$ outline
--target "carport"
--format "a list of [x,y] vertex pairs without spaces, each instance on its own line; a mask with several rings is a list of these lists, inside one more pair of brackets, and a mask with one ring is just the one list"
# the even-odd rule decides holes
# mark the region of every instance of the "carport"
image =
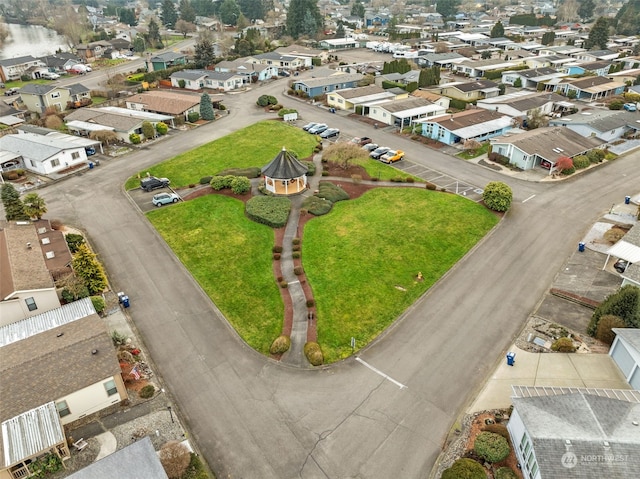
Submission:
[[607,250],[607,257],[603,268],[604,270],[611,256],[614,256],[627,261],[631,264],[635,264],[640,263],[640,225],[635,225],[615,244]]

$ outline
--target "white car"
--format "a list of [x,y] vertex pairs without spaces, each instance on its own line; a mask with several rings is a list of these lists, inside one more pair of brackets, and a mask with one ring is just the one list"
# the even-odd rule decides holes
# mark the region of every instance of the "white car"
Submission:
[[60,78],[60,75],[54,72],[45,72],[40,75],[42,78],[52,80],[56,80]]
[[178,194],[171,192],[173,193],[159,193],[153,196],[152,202],[154,206],[159,207],[163,205],[172,203],[176,203],[180,200],[180,196]]

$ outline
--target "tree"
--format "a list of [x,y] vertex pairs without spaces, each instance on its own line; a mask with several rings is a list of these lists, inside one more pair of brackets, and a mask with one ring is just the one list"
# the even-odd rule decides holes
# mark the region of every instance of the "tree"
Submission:
[[118,140],[118,136],[114,131],[108,130],[99,130],[97,131],[93,131],[88,135],[91,139],[100,141],[108,145],[114,143]]
[[215,63],[215,56],[214,51],[213,44],[210,40],[206,38],[195,44],[194,62],[195,66],[200,69],[205,68],[209,65]]
[[599,340],[603,342],[608,345],[612,344],[615,338],[616,334],[611,329],[618,328],[625,328],[626,326],[623,320],[617,316],[608,314],[602,316],[599,321],[596,330],[595,337]]
[[483,200],[488,208],[494,211],[503,212],[507,211],[510,207],[512,201],[513,195],[511,188],[507,184],[500,182],[490,182],[485,187],[483,193]]
[[589,19],[593,17],[594,10],[595,8],[595,4],[593,0],[581,0],[580,5],[577,12],[578,16],[583,20]]
[[183,38],[186,38],[187,34],[195,32],[197,29],[196,25],[192,23],[186,21],[182,19],[179,19],[176,23],[175,30],[183,35]]
[[418,82],[418,87],[422,87],[429,86],[438,85],[440,81],[440,68],[434,65],[433,67],[421,69]]
[[557,20],[560,22],[571,22],[575,21],[579,19],[578,12],[578,4],[577,0],[564,0],[556,12]]
[[155,129],[152,124],[148,121],[143,121],[141,127],[142,132],[145,138],[145,139],[149,140],[155,138]]
[[134,40],[132,45],[133,51],[140,53],[144,52],[146,48],[146,42],[144,38],[141,34],[137,34]]
[[445,18],[451,18],[455,16],[458,10],[458,7],[461,1],[457,0],[438,0],[436,7],[436,12],[441,14]]
[[492,55],[492,53],[488,50],[486,50],[481,53],[481,59],[490,59]]
[[455,461],[453,465],[442,473],[441,479],[487,479],[487,475],[482,465],[472,459],[466,458],[462,458]]
[[365,15],[365,8],[362,2],[358,0],[352,5],[351,12],[350,11],[351,16],[355,16],[362,19]]
[[554,44],[556,35],[554,31],[548,31],[544,33],[542,37],[541,42],[543,45],[552,45]]
[[265,6],[264,2],[260,1],[252,0],[238,0],[238,4],[243,15],[247,18],[252,21],[258,19],[265,19]]
[[538,108],[534,108],[534,109],[530,111],[527,115],[527,129],[531,130],[547,126],[549,121],[546,115]]
[[39,221],[47,211],[46,205],[44,199],[36,193],[29,193],[23,198],[24,211],[30,218],[34,218]]
[[221,5],[219,11],[219,16],[221,20],[224,24],[231,25],[236,25],[241,13],[240,7],[238,5],[235,0],[224,0]]
[[156,22],[154,18],[151,18],[148,24],[148,30],[147,39],[149,47],[159,48],[163,48],[163,43],[160,35],[160,31],[158,23]]
[[317,0],[291,0],[287,11],[286,26],[287,34],[296,39],[301,36],[315,37],[322,28],[323,24],[323,20],[317,4]]
[[191,457],[187,448],[177,441],[171,441],[162,446],[159,453],[159,459],[169,479],[180,479],[185,473],[190,462]]
[[18,220],[16,221],[22,221],[29,220],[29,217],[25,211],[23,202],[20,199],[19,193],[11,183],[4,183],[0,191],[0,194],[5,212],[6,221]]
[[343,23],[339,21],[338,26],[335,34],[335,38],[345,38],[346,35]]
[[504,31],[505,33],[504,27],[501,21],[498,21],[493,27],[490,33],[490,37],[493,38],[499,38],[504,37]]
[[522,81],[520,77],[517,77],[513,84],[514,87],[518,88],[522,87]]
[[200,114],[201,118],[208,121],[212,121],[215,117],[211,99],[206,92],[201,95],[200,106]]
[[56,14],[54,21],[55,30],[62,33],[66,40],[68,45],[72,47],[82,42],[83,38],[87,36],[91,30],[90,25],[88,21],[88,17],[75,10],[72,5],[69,3],[65,5],[60,5],[56,7]]
[[596,47],[600,49],[606,49],[609,36],[609,20],[605,17],[599,17],[596,21],[591,30],[587,41],[585,46],[590,49]]
[[165,27],[173,29],[178,19],[178,15],[176,11],[175,6],[172,0],[164,0],[162,6],[160,17],[162,22]]
[[91,252],[87,245],[84,244],[79,246],[77,251],[72,260],[72,267],[74,271],[84,282],[91,295],[99,294],[103,292],[107,285],[107,280],[102,266],[93,252]]
[[640,328],[640,288],[629,284],[622,287],[617,291],[608,296],[595,310],[593,314],[587,329],[587,333],[592,336],[596,334],[599,323],[605,315],[611,315],[619,317],[624,323],[626,327],[635,328]]
[[623,35],[638,35],[638,25],[640,25],[640,0],[630,0],[621,7],[615,17],[616,27],[616,33]]
[[573,161],[570,157],[564,156],[557,159],[555,166],[555,169],[561,173],[565,172],[570,171],[574,168]]
[[120,22],[130,26],[136,26],[138,22],[136,16],[135,9],[122,8],[118,9],[119,17]]
[[190,0],[181,0],[179,7],[180,15],[180,19],[186,22],[194,24],[196,20],[196,14],[195,10],[192,6]]

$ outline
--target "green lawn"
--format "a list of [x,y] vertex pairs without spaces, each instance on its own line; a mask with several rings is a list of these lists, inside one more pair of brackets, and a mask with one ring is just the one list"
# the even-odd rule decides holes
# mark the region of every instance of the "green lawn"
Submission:
[[[172,186],[177,187],[185,186],[191,183],[198,183],[201,177],[214,175],[225,169],[231,168],[262,167],[272,160],[283,147],[295,152],[301,159],[310,156],[317,143],[316,137],[307,133],[300,129],[285,123],[276,121],[264,121],[255,124],[154,166],[139,173],[144,176],[148,170],[151,175],[170,178]],[[125,189],[131,189],[140,185],[137,177],[132,177],[126,182]]]
[[[350,338],[355,337],[360,348],[377,336],[447,271],[497,223],[497,217],[482,206],[455,195],[435,192],[424,189],[406,189],[380,188],[369,192],[358,199],[337,203],[330,214],[311,220],[305,227],[303,238],[303,264],[317,302],[318,318],[318,340],[323,350],[326,362],[332,362],[351,355]],[[422,282],[415,281],[419,271],[425,277]]]
[[419,182],[424,183],[424,180],[418,177],[408,174],[389,165],[373,159],[369,158],[362,160],[355,160],[354,164],[362,166],[371,178],[377,178],[381,181],[388,181],[397,178],[413,178],[415,182]]
[[209,195],[193,200],[148,212],[148,218],[184,264],[240,335],[251,347],[264,354],[268,354],[270,344],[282,332],[284,308],[279,291],[272,272],[272,248],[274,244],[274,231],[270,228],[250,221],[244,217],[244,204],[237,200],[219,195]]
[[466,160],[478,157],[488,152],[490,146],[490,142],[484,142],[481,147],[477,149],[467,150],[460,153],[455,156]]

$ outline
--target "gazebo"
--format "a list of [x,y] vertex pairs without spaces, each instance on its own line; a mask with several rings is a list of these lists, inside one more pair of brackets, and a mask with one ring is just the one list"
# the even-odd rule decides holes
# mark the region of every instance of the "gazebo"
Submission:
[[307,186],[307,177],[308,167],[302,163],[284,147],[272,161],[262,168],[262,172],[265,182],[265,186],[266,190],[277,195],[290,195],[297,194],[305,190]]

